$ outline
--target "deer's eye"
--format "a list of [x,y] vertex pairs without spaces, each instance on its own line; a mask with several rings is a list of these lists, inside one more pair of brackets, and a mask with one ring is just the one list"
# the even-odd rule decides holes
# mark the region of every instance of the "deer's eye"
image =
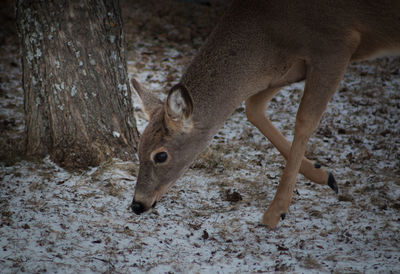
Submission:
[[165,152],[160,152],[156,154],[155,154],[154,158],[154,162],[157,163],[162,163],[166,161],[168,157],[168,154]]

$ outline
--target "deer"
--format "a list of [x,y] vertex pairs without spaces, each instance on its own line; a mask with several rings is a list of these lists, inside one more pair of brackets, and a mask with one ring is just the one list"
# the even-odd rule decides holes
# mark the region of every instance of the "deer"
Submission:
[[[400,53],[400,0],[374,0],[310,0],[304,1],[282,0],[234,0],[182,76],[178,84],[171,88],[163,102],[133,78],[131,83],[141,99],[144,112],[149,116],[149,122],[140,139],[138,148],[139,162],[139,171],[131,208],[135,214],[140,214],[152,208],[169,187],[176,182],[194,160],[207,146],[229,116],[245,101],[247,119],[272,143],[285,158],[286,162],[275,196],[263,215],[261,224],[272,230],[288,213],[298,173],[317,184],[329,186],[337,195],[338,185],[332,173],[305,157],[308,140],[317,127],[330,99],[338,88],[348,66],[351,62]],[[289,142],[266,116],[267,104],[282,87],[305,80],[304,91],[296,114],[293,142]]]

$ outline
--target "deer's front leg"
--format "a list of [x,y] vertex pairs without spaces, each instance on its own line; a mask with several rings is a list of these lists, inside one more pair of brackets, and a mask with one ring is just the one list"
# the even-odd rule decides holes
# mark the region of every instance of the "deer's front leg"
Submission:
[[[279,185],[273,201],[270,205],[266,211],[263,216],[262,223],[269,228],[274,228],[279,221],[280,218],[284,219],[288,210],[291,201],[294,188],[298,172],[300,168],[301,162],[305,152],[308,139],[307,135],[303,134],[300,135],[298,131],[295,131],[295,135],[287,162]],[[296,129],[298,123],[296,121]]]
[[294,137],[287,162],[279,185],[273,201],[265,212],[261,222],[270,228],[274,228],[280,219],[285,217],[291,201],[296,180],[306,149],[307,143],[311,135],[319,123],[321,117],[326,108],[328,102],[334,93],[342,78],[348,62],[343,62],[341,67],[335,60],[331,60],[337,67],[324,67],[325,63],[321,66],[308,68],[306,84],[303,97],[300,104],[296,118]]

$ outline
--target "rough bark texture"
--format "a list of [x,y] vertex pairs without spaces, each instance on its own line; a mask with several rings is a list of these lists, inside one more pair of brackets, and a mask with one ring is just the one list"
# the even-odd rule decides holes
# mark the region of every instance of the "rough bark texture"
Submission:
[[49,1],[19,0],[17,4],[17,23],[21,41],[25,103],[27,142],[27,154],[41,156],[49,154],[54,161],[65,167],[81,167],[94,166],[112,157],[127,159],[134,157],[138,138],[130,89],[127,73],[123,39],[121,12],[119,6],[119,1],[105,0],[99,1],[63,0]]

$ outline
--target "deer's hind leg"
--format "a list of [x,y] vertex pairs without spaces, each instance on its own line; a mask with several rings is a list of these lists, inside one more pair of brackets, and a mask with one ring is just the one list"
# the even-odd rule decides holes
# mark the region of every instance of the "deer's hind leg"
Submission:
[[[268,103],[272,98],[281,88],[269,88],[250,97],[246,101],[246,114],[249,121],[260,130],[263,135],[271,142],[286,159],[288,159],[290,151],[291,145],[290,143],[265,115],[266,115],[266,108]],[[318,165],[314,165],[310,160],[303,156],[300,169],[300,173],[310,180],[320,185],[328,184],[337,194],[338,190],[336,182],[332,174],[326,172],[325,169]]]

